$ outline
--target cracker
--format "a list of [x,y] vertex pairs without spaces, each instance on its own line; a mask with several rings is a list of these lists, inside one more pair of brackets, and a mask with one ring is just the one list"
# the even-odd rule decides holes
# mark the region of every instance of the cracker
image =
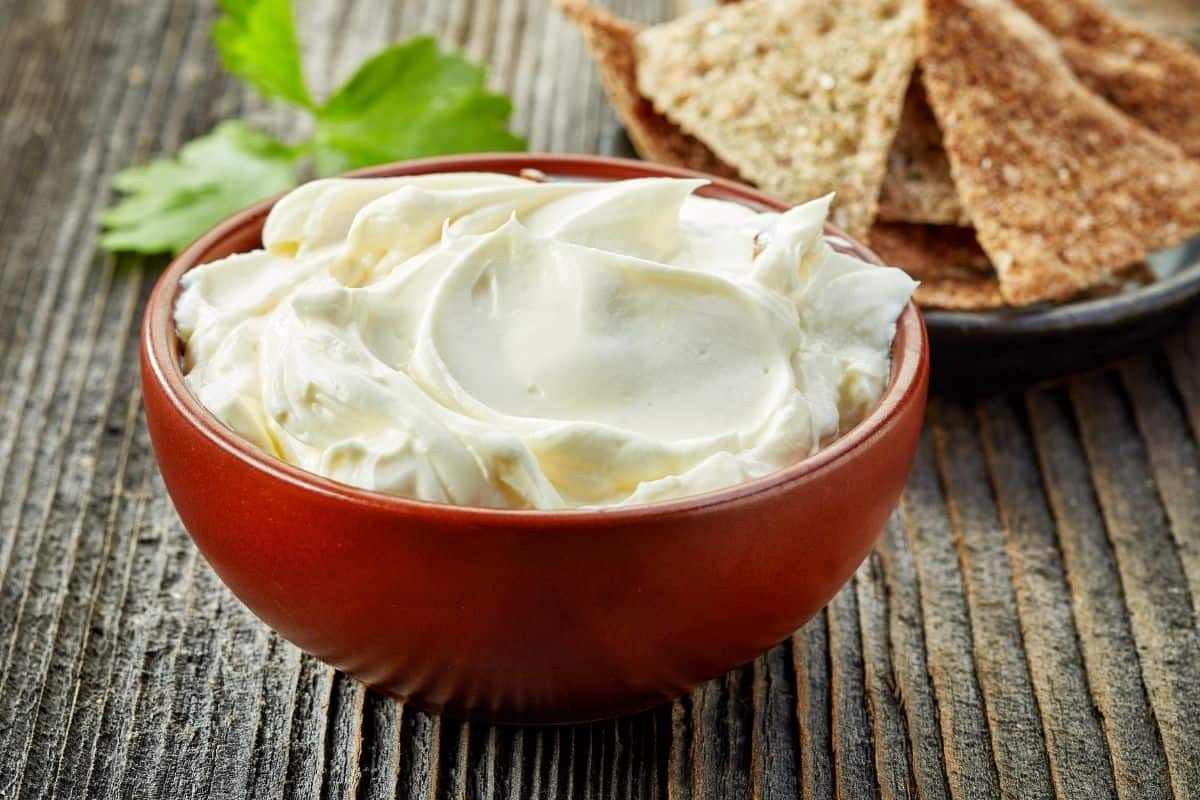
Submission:
[[920,282],[912,297],[921,308],[960,311],[982,311],[1007,307],[1000,292],[998,279],[995,274],[985,275],[973,272],[969,272],[959,275],[946,275],[924,278],[913,272],[912,277]]
[[1080,299],[1092,299],[1116,296],[1130,290],[1149,285],[1157,280],[1152,268],[1145,262],[1138,262],[1104,281],[1090,288],[1080,295]]
[[956,273],[964,271],[986,274],[995,274],[986,254],[978,243],[973,229],[967,227],[888,222],[877,222],[871,229],[868,239],[870,245],[885,262],[903,269],[920,269],[925,276],[933,273],[944,266]]
[[[1155,35],[1087,0],[1014,0],[1058,39],[1058,44],[1078,77],[1092,89],[1151,129],[1174,142],[1193,157],[1200,157],[1200,92],[1200,57],[1184,45]],[[910,86],[881,195],[879,217],[884,220],[945,224],[970,225],[970,220],[957,197],[941,141],[941,133],[916,78]]]
[[565,16],[576,24],[598,68],[602,84],[618,117],[624,126],[635,149],[641,157],[649,161],[696,170],[724,177],[738,178],[737,171],[717,158],[703,143],[686,133],[655,110],[651,102],[640,95],[637,88],[634,40],[641,28],[593,6],[583,0],[554,0]]
[[1003,298],[1013,306],[1069,298],[1155,250],[1174,245],[1200,229],[1200,162],[1189,160],[1180,148],[1132,120],[1083,85],[1063,59],[1052,37],[1006,0],[928,0],[922,64],[925,88],[939,123],[959,194],[976,228],[979,240],[998,271]]
[[833,220],[852,234],[864,235],[876,215],[881,185],[915,58],[921,11],[920,0],[751,0],[692,14],[645,30],[637,36],[637,86],[668,118],[709,146],[716,155],[766,191],[795,204],[836,190]]
[[921,307],[957,310],[981,310],[1002,307],[1005,303],[1000,293],[998,278],[970,228],[878,222],[871,229],[868,240],[871,247],[885,263],[900,267],[920,283],[913,297]]
[[924,92],[918,71],[910,83],[905,99],[898,131],[890,154],[880,198],[879,219],[886,221],[899,221],[943,225],[970,226],[970,220],[958,197],[951,174],[949,163],[942,144],[942,135]]
[[[957,310],[980,310],[1005,306],[997,276],[970,227],[947,226],[878,222],[872,228],[868,237],[869,245],[885,263],[900,267],[921,283],[913,297],[921,307]],[[1113,296],[1155,282],[1156,275],[1146,262],[1139,262],[1118,272],[1072,298],[1081,300]]]
[[1158,36],[1088,0],[1015,0],[1016,4],[1057,38],[1064,56],[1084,83],[1143,124],[1178,145],[1193,157],[1200,157],[1200,56],[1180,42]]

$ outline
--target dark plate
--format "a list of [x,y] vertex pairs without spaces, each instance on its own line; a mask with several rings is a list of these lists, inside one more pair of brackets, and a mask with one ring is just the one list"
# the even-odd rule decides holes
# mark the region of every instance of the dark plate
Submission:
[[1148,260],[1157,280],[1108,297],[1031,308],[977,312],[928,310],[924,313],[931,340],[933,375],[936,382],[968,388],[1026,383],[1093,369],[1137,350],[1178,322],[1200,297],[1200,237],[1176,248],[1153,254]]
[[[1017,385],[1054,378],[1092,369],[1134,352],[1178,322],[1200,297],[1200,237],[1176,248],[1151,255],[1147,260],[1158,279],[1151,283],[1108,297],[1031,308],[975,312],[928,310],[923,312],[931,342],[932,380],[945,388],[975,389]],[[614,125],[600,141],[600,149],[607,154],[637,158],[623,128]]]

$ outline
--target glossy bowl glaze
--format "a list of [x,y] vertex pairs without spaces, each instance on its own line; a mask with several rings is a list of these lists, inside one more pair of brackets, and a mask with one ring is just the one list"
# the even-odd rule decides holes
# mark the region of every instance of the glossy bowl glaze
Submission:
[[[199,405],[185,384],[172,312],[182,274],[199,264],[258,246],[269,201],[233,217],[197,241],[167,268],[150,297],[143,322],[142,374],[150,436],[168,491],[188,532],[219,575],[250,609],[294,644],[371,685],[423,708],[481,719],[516,722],[571,722],[624,714],[665,701],[750,659],[788,636],[829,601],[867,555],[900,494],[914,454],[922,420],[928,373],[927,342],[921,316],[910,303],[898,323],[891,382],[878,407],[865,421],[815,456],[766,478],[698,496],[650,505],[607,510],[503,511],[423,503],[353,488],[282,463],[245,442]],[[631,161],[578,156],[488,155],[402,163],[356,173],[376,177],[479,169],[511,173],[534,167],[550,176],[607,180],[649,176],[690,176],[694,173]],[[748,187],[716,179],[701,193],[771,210],[785,207]],[[874,260],[868,251],[847,241],[844,246]]]

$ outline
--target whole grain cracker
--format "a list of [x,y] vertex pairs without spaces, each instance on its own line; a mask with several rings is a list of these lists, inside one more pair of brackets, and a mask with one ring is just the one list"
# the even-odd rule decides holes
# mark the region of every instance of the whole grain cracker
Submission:
[[918,70],[908,87],[898,130],[890,154],[879,203],[879,220],[898,221],[939,225],[970,225],[970,220],[958,197],[951,174],[949,163],[942,144],[942,135],[924,92]]
[[1193,157],[1200,157],[1200,57],[1183,43],[1156,35],[1088,0],[1015,0],[1016,4],[1058,39],[1063,54],[1084,83],[1143,124],[1178,145]]
[[832,218],[851,234],[864,234],[876,216],[880,189],[906,89],[913,69],[921,11],[920,0],[751,0],[681,17],[672,22],[644,30],[637,38],[637,74],[639,91],[654,102],[655,108],[710,147],[715,154],[762,188],[788,202],[800,202],[835,190],[838,194]]
[[940,125],[958,192],[999,275],[1002,295],[1012,305],[1067,299],[1157,250],[1177,243],[1200,229],[1200,162],[1189,160],[1180,148],[1130,119],[1082,84],[1061,55],[1052,37],[1007,0],[928,0],[922,64],[925,87]]
[[618,117],[624,126],[635,149],[641,157],[649,161],[696,170],[724,177],[738,178],[736,170],[720,160],[702,143],[686,133],[655,110],[651,102],[640,94],[637,87],[634,39],[642,28],[619,18],[582,0],[554,0],[566,17],[576,24],[598,68],[602,84]]
[[1092,299],[1109,297],[1121,294],[1127,291],[1151,284],[1157,280],[1156,276],[1149,264],[1145,262],[1139,262],[1115,274],[1106,280],[1090,288],[1080,295],[1080,299]]
[[995,272],[986,254],[980,246],[972,228],[965,227],[878,221],[872,226],[868,238],[869,245],[888,263],[906,269],[920,269],[924,275],[929,275],[944,267],[953,272],[967,271],[988,274]]
[[870,246],[884,262],[904,270],[920,283],[913,298],[921,307],[955,310],[985,310],[1004,306],[997,276],[970,228],[897,223],[877,222],[871,229],[868,240]]
[[968,271],[960,274],[923,277],[917,272],[911,273],[912,277],[920,282],[913,294],[913,299],[920,308],[959,311],[982,311],[1007,307],[1000,292],[998,279],[995,274],[982,274]]
[[[901,223],[877,222],[871,229],[868,239],[869,245],[884,262],[903,269],[921,283],[913,297],[921,307],[954,310],[984,310],[1006,306],[1001,295],[998,278],[985,253],[979,245],[972,228]],[[1071,299],[1092,299],[1112,296],[1155,282],[1155,274],[1146,262],[1139,262],[1105,279]]]
[[[1178,42],[1160,37],[1088,0],[1015,0],[1018,5],[1055,36],[1064,55],[1084,83],[1143,124],[1179,145],[1193,158],[1200,154],[1200,56]],[[881,195],[879,216],[881,220],[966,225],[971,223],[956,194],[941,140],[941,134],[920,85],[919,74],[910,86]]]

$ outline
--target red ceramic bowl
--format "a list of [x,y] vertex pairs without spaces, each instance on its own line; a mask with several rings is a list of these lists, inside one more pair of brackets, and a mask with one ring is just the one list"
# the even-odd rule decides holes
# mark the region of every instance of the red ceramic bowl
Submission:
[[[257,247],[270,201],[241,212],[195,242],[163,273],[149,300],[143,324],[142,374],[149,433],[167,488],[185,526],[213,568],[249,608],[292,643],[365,682],[423,708],[496,721],[545,722],[581,721],[633,712],[665,701],[756,656],[792,633],[833,597],[868,553],[898,498],[913,458],[922,420],[928,373],[927,342],[921,316],[911,303],[899,319],[890,384],[877,408],[865,421],[815,456],[763,479],[705,494],[656,504],[607,510],[503,511],[424,503],[353,488],[279,462],[241,439],[201,406],[185,385],[172,313],[182,274],[198,264]],[[485,155],[407,162],[357,173],[378,176],[474,170],[514,173],[531,166],[553,177],[616,179],[650,176],[695,176],[683,170],[624,160],[558,155]],[[771,210],[785,206],[745,186],[714,178],[701,193]],[[862,257],[877,260],[860,245],[847,245]]]

